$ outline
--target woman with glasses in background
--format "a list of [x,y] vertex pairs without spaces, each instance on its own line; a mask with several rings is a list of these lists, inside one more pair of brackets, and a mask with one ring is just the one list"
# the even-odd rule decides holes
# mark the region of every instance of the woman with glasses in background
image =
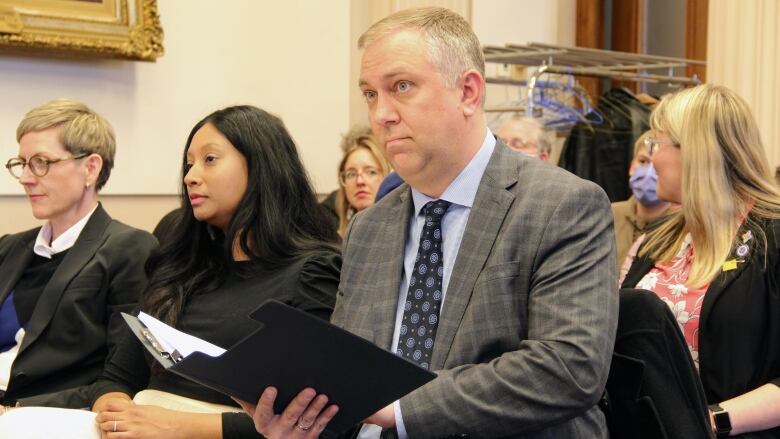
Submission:
[[[725,87],[702,85],[665,97],[650,116],[654,137],[647,141],[658,178],[656,190],[658,198],[681,205],[658,225],[637,240],[638,254],[623,282],[622,287],[650,290],[669,306],[692,355],[692,367],[701,379],[713,430],[717,437],[780,438],[780,191],[774,181],[761,140],[757,124],[744,100]],[[679,370],[668,376],[680,376]]]
[[17,129],[19,155],[7,161],[6,168],[22,185],[30,203],[34,217],[46,223],[41,227],[0,238],[0,393],[0,416],[12,405],[83,408],[89,406],[87,387],[101,375],[106,356],[116,344],[122,322],[120,311],[129,312],[135,307],[140,293],[146,285],[144,263],[157,242],[151,235],[113,220],[98,202],[98,192],[108,180],[114,160],[115,142],[113,129],[102,117],[81,103],[60,98],[46,103],[28,112]]
[[343,237],[351,217],[356,213],[373,205],[378,188],[383,179],[390,171],[390,167],[378,148],[376,140],[368,127],[355,127],[344,136],[342,143],[343,157],[339,166],[339,181],[341,186],[336,199],[336,208],[339,220],[338,229],[339,235]]

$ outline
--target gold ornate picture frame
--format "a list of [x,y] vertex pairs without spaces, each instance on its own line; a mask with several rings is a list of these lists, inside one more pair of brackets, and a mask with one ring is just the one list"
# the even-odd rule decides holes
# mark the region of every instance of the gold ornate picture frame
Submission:
[[163,55],[163,32],[158,13],[156,0],[0,0],[0,52],[11,53],[30,53],[57,56],[78,56],[126,59],[152,61]]

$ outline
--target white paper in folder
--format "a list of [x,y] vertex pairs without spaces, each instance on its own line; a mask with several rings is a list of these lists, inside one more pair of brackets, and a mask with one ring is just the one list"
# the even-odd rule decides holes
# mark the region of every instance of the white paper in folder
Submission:
[[223,354],[226,350],[213,344],[201,339],[177,330],[147,314],[140,312],[137,319],[142,322],[167,352],[176,352],[185,358],[193,352],[198,351],[213,357],[217,357]]

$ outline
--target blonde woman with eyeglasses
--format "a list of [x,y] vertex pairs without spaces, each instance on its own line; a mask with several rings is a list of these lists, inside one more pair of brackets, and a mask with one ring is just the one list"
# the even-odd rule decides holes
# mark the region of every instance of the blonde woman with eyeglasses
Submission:
[[379,187],[383,179],[390,171],[390,167],[377,146],[376,140],[368,127],[355,127],[343,137],[342,143],[343,157],[339,166],[339,177],[340,187],[336,200],[336,208],[339,220],[338,229],[339,235],[343,236],[352,215],[373,205]]
[[[58,98],[29,111],[17,128],[18,155],[7,161],[6,168],[24,189],[35,218],[44,221],[44,226],[0,238],[0,403],[4,406],[40,406],[82,408],[90,404],[88,389],[102,372],[107,354],[116,346],[123,323],[119,312],[130,312],[136,305],[140,293],[146,286],[144,263],[157,242],[150,234],[130,227],[112,219],[98,201],[98,192],[108,180],[114,160],[115,146],[114,132],[106,120],[80,102]],[[0,406],[0,416],[6,410]]]
[[745,101],[724,86],[701,85],[666,97],[652,113],[651,126],[656,135],[648,142],[657,174],[657,194],[660,199],[680,204],[680,210],[671,213],[661,225],[641,237],[635,245],[639,252],[621,286],[651,290],[669,306],[675,316],[690,351],[706,396],[713,431],[717,437],[740,435],[747,437],[780,437],[780,275],[780,193],[774,181],[761,141],[757,125]]

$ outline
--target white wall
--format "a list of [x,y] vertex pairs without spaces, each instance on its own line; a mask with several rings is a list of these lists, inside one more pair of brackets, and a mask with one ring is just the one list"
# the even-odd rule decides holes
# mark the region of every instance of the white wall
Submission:
[[[100,60],[61,60],[0,56],[0,161],[16,155],[15,127],[27,110],[54,97],[69,96],[83,100],[105,115],[116,127],[118,138],[117,165],[102,197],[111,215],[133,226],[150,230],[164,214],[176,205],[180,156],[189,130],[195,122],[218,107],[247,102],[281,115],[297,142],[316,189],[321,194],[335,189],[340,137],[352,123],[366,123],[365,105],[356,86],[360,54],[355,48],[358,36],[376,19],[377,12],[398,6],[394,0],[157,0],[164,30],[166,54],[154,64]],[[533,41],[574,45],[576,0],[471,0],[471,17],[476,33],[484,44]],[[18,184],[6,174],[0,177],[0,236],[38,225]],[[465,5],[467,0],[453,0],[452,4]]]
[[[27,110],[49,99],[66,96],[82,100],[109,119],[117,130],[118,148],[115,170],[105,190],[105,194],[175,194],[178,188],[179,165],[186,136],[193,125],[209,112],[224,106],[243,103],[256,105],[282,117],[298,144],[317,189],[323,192],[335,189],[339,136],[349,127],[349,1],[263,0],[159,0],[158,5],[164,30],[166,54],[155,63],[95,60],[74,61],[1,56],[0,65],[0,159],[16,155],[15,127]],[[12,178],[1,177],[0,194],[22,194],[19,186]]]

